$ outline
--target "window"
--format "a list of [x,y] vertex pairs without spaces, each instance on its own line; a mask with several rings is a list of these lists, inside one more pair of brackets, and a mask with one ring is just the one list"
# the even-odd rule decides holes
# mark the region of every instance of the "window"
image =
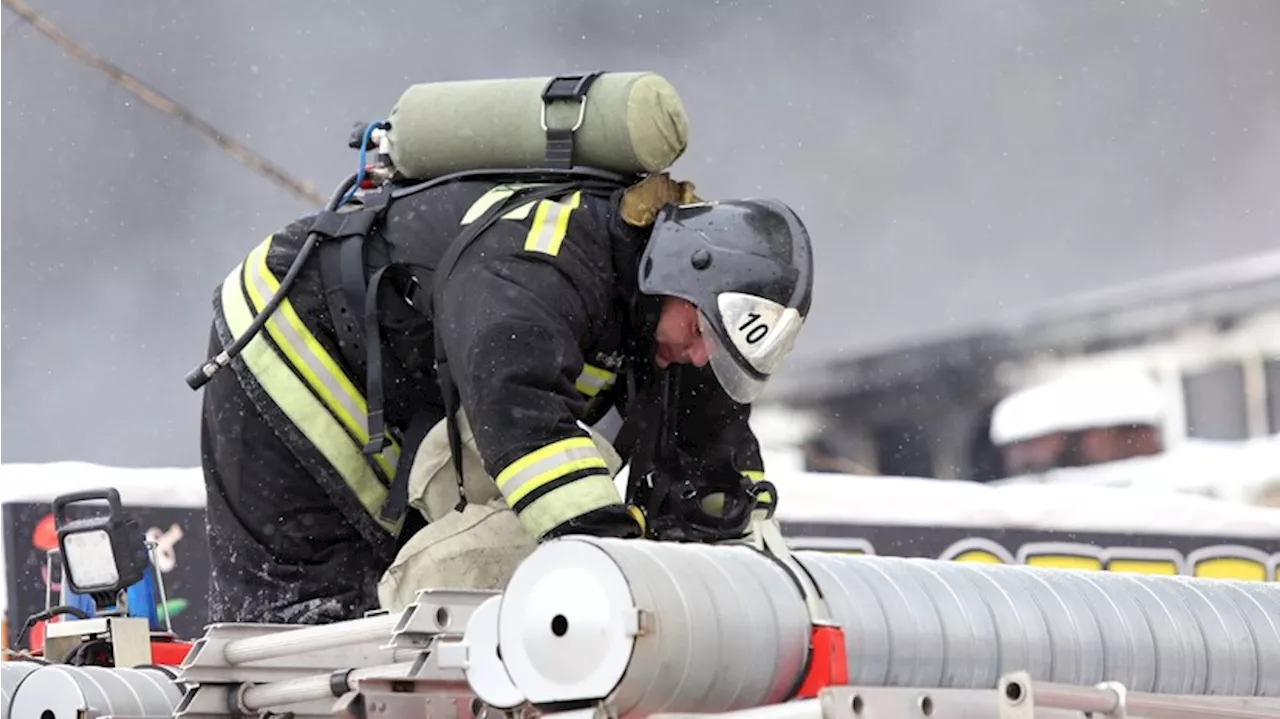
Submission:
[[1280,357],[1264,360],[1265,387],[1267,403],[1268,434],[1280,434]]
[[1194,438],[1210,440],[1243,440],[1250,436],[1248,422],[1243,365],[1238,363],[1216,365],[1199,371],[1184,373],[1182,381],[1186,413],[1187,435]]
[[934,476],[933,459],[929,440],[922,426],[911,422],[887,423],[876,428],[873,433],[879,475],[927,478]]
[[991,403],[984,407],[975,419],[969,438],[968,447],[968,479],[980,482],[992,481],[1007,476],[1007,472],[1002,451],[991,440],[990,435],[991,421],[996,403]]

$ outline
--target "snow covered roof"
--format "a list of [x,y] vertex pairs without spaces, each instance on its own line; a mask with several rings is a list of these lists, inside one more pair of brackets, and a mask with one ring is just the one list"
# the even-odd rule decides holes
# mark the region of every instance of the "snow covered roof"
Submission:
[[1082,467],[1057,468],[1044,473],[1014,477],[993,482],[995,486],[1015,484],[1056,484],[1073,487],[1088,486],[1123,488],[1135,490],[1191,493],[1245,503],[1256,503],[1266,492],[1280,490],[1280,434],[1241,441],[1216,441],[1188,439],[1158,455],[1137,457]]
[[54,497],[76,491],[114,487],[119,491],[123,505],[202,508],[206,505],[202,470],[198,468],[155,468],[115,467],[83,462],[65,461],[46,463],[0,463],[0,499],[3,503],[22,502],[51,502]]
[[1161,426],[1164,415],[1164,399],[1159,387],[1148,375],[1136,370],[1105,369],[1075,372],[1013,393],[1000,402],[993,412],[990,432],[991,440],[999,446],[1058,432],[1130,424],[1149,424]]
[[[1110,486],[1084,486],[1074,483],[975,483],[966,481],[799,472],[778,468],[768,473],[784,499],[779,505],[779,517],[785,521],[828,521],[856,523],[975,525],[1110,531],[1156,531],[1164,533],[1249,533],[1251,525],[1264,528],[1273,536],[1280,536],[1280,509],[1262,508],[1172,491],[1168,485],[1157,491]],[[203,508],[206,496],[200,468],[122,468],[74,462],[42,464],[0,464],[0,499],[4,502],[50,502],[55,496],[73,491],[111,486],[117,488],[125,505]],[[1280,437],[1257,446],[1273,459],[1280,450]],[[625,488],[626,470],[616,479]],[[1199,453],[1209,453],[1211,448],[1200,448]]]
[[813,473],[788,473],[772,478],[779,491],[778,518],[784,522],[849,523],[864,525],[1007,528],[1131,534],[1210,535],[1268,538],[1280,538],[1280,508],[1255,506],[1158,488],[1135,489],[1062,483],[994,485],[964,481]]

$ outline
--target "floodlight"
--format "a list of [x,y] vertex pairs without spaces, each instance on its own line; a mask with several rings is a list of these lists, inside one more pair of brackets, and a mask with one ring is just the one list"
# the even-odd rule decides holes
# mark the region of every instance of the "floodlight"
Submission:
[[[119,492],[113,488],[70,493],[56,497],[52,503],[56,533],[64,567],[64,579],[75,593],[91,595],[99,606],[115,605],[119,593],[142,579],[148,559],[144,536],[136,520],[122,513]],[[70,505],[104,499],[108,506],[108,514],[70,520],[66,513]]]

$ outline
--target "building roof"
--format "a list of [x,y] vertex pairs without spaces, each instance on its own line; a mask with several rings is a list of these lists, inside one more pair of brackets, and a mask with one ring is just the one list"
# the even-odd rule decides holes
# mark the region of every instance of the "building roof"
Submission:
[[802,405],[821,402],[828,397],[859,394],[918,382],[941,373],[991,373],[1001,363],[1048,353],[1074,354],[1133,345],[1195,323],[1230,323],[1236,318],[1268,308],[1280,308],[1280,250],[1126,284],[1068,296],[944,335],[935,335],[881,351],[800,364],[779,374],[765,393],[763,400]]

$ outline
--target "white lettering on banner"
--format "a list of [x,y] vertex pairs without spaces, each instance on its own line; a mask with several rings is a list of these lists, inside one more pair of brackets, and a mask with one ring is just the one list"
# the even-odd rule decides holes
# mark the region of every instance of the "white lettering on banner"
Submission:
[[946,549],[938,558],[945,560],[976,562],[998,564],[1012,564],[1017,563],[1013,555],[1001,545],[984,538],[965,538],[955,542]]
[[[1073,542],[1029,542],[1020,544],[1014,549],[987,537],[969,537],[952,542],[937,558],[950,561],[1010,564],[1094,571],[1108,571],[1162,575],[1179,575],[1207,578],[1280,582],[1280,552],[1269,554],[1255,547],[1232,544],[1205,545],[1186,554],[1171,548],[1118,546],[1112,547]],[[834,538],[800,537],[787,540],[792,549],[867,555],[878,555],[873,542],[863,538]]]
[[153,551],[156,563],[161,573],[167,573],[176,567],[176,557],[175,544],[183,538],[184,532],[178,524],[172,524],[169,529],[163,532],[157,527],[152,527],[147,530],[146,535],[147,541],[155,544]]

